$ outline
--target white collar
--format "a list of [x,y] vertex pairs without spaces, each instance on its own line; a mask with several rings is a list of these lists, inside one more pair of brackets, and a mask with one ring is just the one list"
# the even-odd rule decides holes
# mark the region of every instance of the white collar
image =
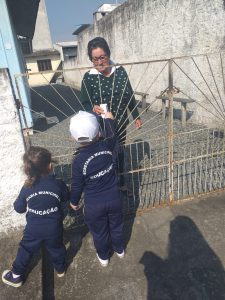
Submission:
[[[107,76],[111,76],[111,74],[113,74],[116,69],[120,67],[121,66],[114,66],[114,62],[110,60],[109,64],[112,65],[110,74]],[[105,76],[95,68],[91,68],[93,69],[90,69],[89,74],[94,75],[99,75],[97,74],[101,75]]]

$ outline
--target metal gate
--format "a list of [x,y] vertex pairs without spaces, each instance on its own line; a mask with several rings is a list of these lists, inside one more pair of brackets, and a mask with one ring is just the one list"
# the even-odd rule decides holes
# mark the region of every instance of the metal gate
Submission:
[[[159,60],[122,64],[126,69],[137,98],[137,106],[143,122],[142,129],[138,130],[134,128],[130,112],[128,116],[131,121],[127,128],[127,139],[125,145],[120,146],[125,155],[125,166],[123,174],[126,179],[128,191],[120,193],[124,204],[124,213],[126,214],[144,211],[157,206],[166,205],[202,194],[212,192],[224,188],[224,127],[225,105],[224,53],[218,53]],[[48,148],[58,160],[58,164],[55,168],[56,174],[70,184],[71,178],[71,166],[75,145],[69,135],[69,118],[80,109],[79,92],[79,83],[87,67],[60,71],[64,78],[76,78],[73,83],[64,82],[59,84],[46,82],[45,86],[30,86],[31,94],[31,108],[25,107],[21,104],[21,109],[30,109],[33,115],[34,123],[33,134],[29,135],[30,129],[25,130],[27,145],[38,145]],[[45,72],[40,73],[30,73],[29,77],[38,75],[46,79]],[[83,215],[78,213],[73,221],[77,221]],[[27,76],[27,74],[21,74],[16,77],[16,81],[22,76]],[[60,74],[59,69],[56,74]]]

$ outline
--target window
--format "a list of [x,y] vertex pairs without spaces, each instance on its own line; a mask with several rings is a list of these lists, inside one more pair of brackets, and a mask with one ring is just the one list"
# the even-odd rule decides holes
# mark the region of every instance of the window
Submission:
[[32,40],[27,38],[22,38],[24,39],[19,39],[19,40],[21,44],[23,54],[31,54],[33,52],[32,49]]
[[37,60],[38,68],[39,72],[40,71],[52,70],[52,66],[51,61],[50,59],[45,59],[47,60]]

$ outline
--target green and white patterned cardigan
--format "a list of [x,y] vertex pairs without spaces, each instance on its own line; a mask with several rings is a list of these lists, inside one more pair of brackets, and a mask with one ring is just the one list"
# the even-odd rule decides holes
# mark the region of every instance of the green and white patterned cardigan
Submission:
[[83,78],[81,88],[81,102],[86,111],[92,111],[94,105],[99,105],[102,103],[106,103],[109,109],[112,113],[117,121],[118,127],[122,126],[126,126],[129,122],[127,108],[130,111],[133,118],[134,119],[138,118],[139,114],[137,107],[136,102],[134,95],[126,70],[121,66],[113,66],[110,76],[106,77],[95,69],[91,69],[90,71],[86,72]]

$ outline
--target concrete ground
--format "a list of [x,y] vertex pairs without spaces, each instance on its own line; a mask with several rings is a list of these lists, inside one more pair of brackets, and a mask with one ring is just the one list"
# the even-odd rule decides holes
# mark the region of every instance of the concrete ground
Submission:
[[[21,288],[13,288],[0,282],[0,300],[27,299],[55,299],[60,300],[79,299],[92,300],[109,299],[140,300],[144,299],[159,300],[200,300],[221,300],[225,298],[225,192],[221,192],[168,207],[158,208],[134,218],[130,218],[125,220],[126,257],[122,260],[115,255],[111,257],[109,266],[105,268],[100,266],[95,254],[92,238],[85,227],[66,229],[65,234],[65,242],[68,253],[68,262],[69,266],[65,278],[56,278],[48,256],[45,252],[42,260],[40,255],[32,263],[31,269],[26,281]],[[20,233],[16,232],[1,237],[0,246],[0,271],[10,267],[17,250]]]

